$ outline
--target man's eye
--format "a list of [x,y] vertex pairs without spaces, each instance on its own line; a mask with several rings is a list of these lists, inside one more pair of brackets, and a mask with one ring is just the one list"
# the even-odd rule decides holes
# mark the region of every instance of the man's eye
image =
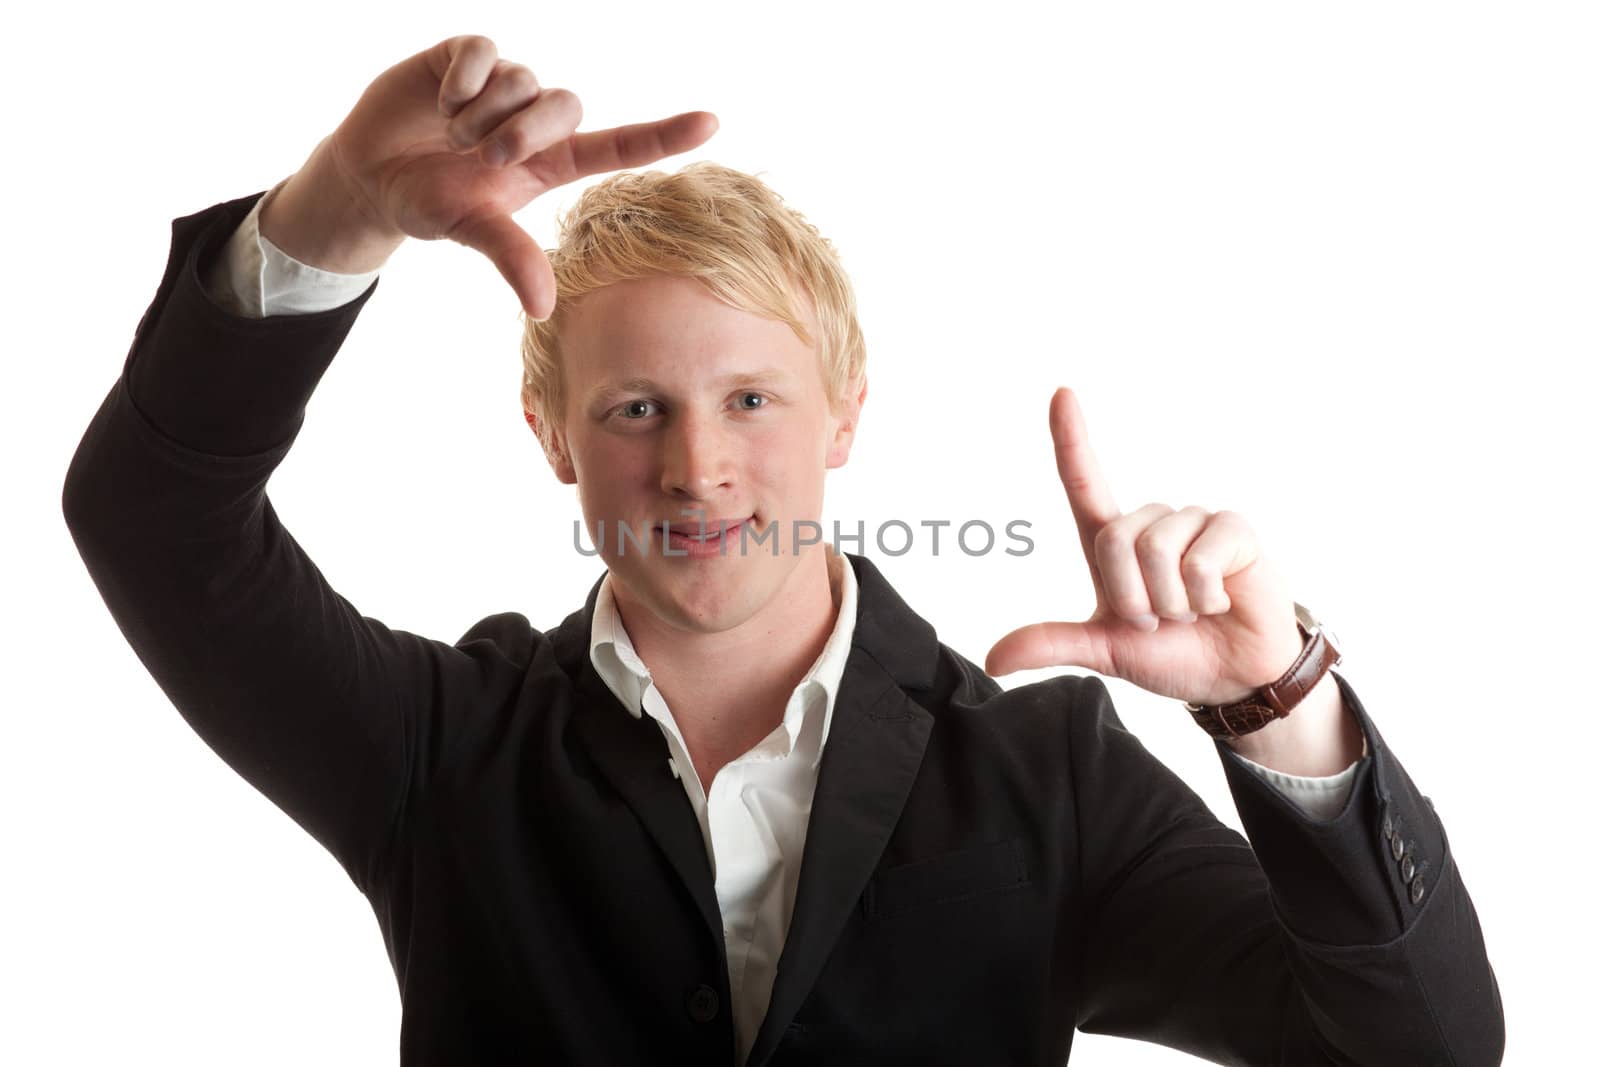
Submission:
[[618,409],[625,419],[634,420],[641,418],[648,413],[637,410],[640,408],[652,406],[653,402],[641,399],[627,402]]
[[[741,406],[744,410],[755,410],[766,404],[766,397],[761,394],[752,392],[743,394],[740,396]],[[759,402],[753,405],[746,405],[742,401],[753,400]]]

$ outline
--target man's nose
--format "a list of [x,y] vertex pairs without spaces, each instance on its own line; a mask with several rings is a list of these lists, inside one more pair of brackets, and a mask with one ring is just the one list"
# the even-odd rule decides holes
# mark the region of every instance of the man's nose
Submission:
[[668,494],[703,500],[710,499],[733,481],[733,444],[728,435],[729,430],[715,414],[708,415],[680,410],[669,423],[665,435],[661,488]]

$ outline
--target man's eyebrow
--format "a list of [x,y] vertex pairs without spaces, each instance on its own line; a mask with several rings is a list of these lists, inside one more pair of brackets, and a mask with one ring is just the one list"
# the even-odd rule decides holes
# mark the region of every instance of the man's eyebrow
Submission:
[[[603,381],[589,391],[588,397],[592,400],[628,393],[661,393],[667,391],[665,385],[647,377],[634,377],[619,381]],[[715,379],[712,384],[723,387],[734,387],[766,385],[787,380],[788,374],[783,368],[769,367],[754,371],[728,374]]]

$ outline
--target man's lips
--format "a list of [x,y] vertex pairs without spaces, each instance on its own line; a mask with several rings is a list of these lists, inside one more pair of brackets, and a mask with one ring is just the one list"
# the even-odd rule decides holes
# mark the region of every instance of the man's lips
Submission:
[[[733,531],[752,517],[747,515],[742,517],[730,517],[705,520],[703,524],[698,521],[687,523],[671,523],[667,526],[671,533],[694,538],[704,537],[708,539],[713,537],[724,536],[729,532]],[[655,529],[659,530],[661,526],[657,524]]]

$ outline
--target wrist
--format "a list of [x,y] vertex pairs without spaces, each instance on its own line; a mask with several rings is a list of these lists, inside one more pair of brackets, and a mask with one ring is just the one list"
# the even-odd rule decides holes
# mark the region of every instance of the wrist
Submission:
[[381,268],[406,235],[375,222],[361,193],[352,187],[331,155],[331,139],[324,139],[313,152],[302,168],[269,194],[258,216],[259,234],[298,262],[332,273],[361,274]]
[[1343,771],[1363,756],[1365,745],[1360,725],[1345,704],[1335,675],[1328,670],[1289,715],[1250,733],[1223,740],[1238,754],[1262,766],[1287,774],[1309,777],[1323,777]]

